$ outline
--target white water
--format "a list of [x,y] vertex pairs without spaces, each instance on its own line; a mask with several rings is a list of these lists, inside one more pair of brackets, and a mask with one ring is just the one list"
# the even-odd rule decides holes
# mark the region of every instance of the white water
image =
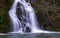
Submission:
[[[12,33],[24,33],[25,32],[27,27],[30,29],[30,33],[51,33],[47,31],[44,31],[38,28],[38,24],[35,14],[35,12],[30,3],[29,3],[24,0],[14,0],[14,2],[10,10],[9,11],[9,15],[11,19],[12,26],[13,28],[12,29]],[[23,20],[19,20],[16,14],[17,13],[16,10],[18,1],[21,5],[20,8],[22,11],[23,12],[21,16],[22,16],[21,19]],[[22,23],[26,25],[27,26],[22,25]],[[26,14],[26,16],[23,15]],[[25,18],[26,21],[24,21]],[[24,11],[25,9],[25,13]],[[24,28],[24,32],[23,30]],[[25,27],[22,27],[23,26]]]

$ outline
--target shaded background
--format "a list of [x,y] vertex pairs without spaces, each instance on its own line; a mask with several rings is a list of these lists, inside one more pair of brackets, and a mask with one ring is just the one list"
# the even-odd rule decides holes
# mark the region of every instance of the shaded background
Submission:
[[[41,27],[42,27],[42,25],[45,30],[54,31],[60,31],[60,0],[30,0],[31,3],[33,8],[35,9],[33,10],[35,10],[38,21]],[[8,12],[11,7],[11,5],[12,5],[14,0],[0,0],[0,32],[5,33],[10,31],[10,20],[9,22],[10,19],[8,13]]]

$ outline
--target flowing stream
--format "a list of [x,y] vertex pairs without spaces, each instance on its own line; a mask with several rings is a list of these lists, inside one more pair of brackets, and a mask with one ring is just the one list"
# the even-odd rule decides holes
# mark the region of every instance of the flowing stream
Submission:
[[[41,30],[38,26],[39,25],[36,18],[35,12],[30,3],[28,2],[25,1],[27,0],[14,0],[14,2],[10,10],[9,11],[9,15],[11,20],[11,24],[12,28],[11,27],[12,33],[28,33],[26,32],[31,33],[51,33],[49,31],[45,31]],[[17,11],[16,9],[18,8],[22,10],[19,11],[23,11],[19,13],[21,15],[17,15],[18,12]],[[19,18],[20,18],[20,19],[19,20]]]

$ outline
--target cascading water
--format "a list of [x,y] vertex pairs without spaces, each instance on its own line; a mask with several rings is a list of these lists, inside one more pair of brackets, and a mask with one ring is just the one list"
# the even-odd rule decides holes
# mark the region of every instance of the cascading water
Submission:
[[[13,33],[23,33],[27,32],[34,33],[39,33],[44,32],[42,33],[47,33],[49,31],[44,31],[38,28],[38,24],[35,14],[35,12],[30,3],[26,2],[26,0],[14,0],[14,2],[10,10],[9,11],[9,15],[11,19],[12,27],[13,27],[12,30]],[[20,21],[17,15],[16,8],[17,10],[17,5],[19,2],[20,4],[19,8],[21,9],[22,13],[21,15],[20,13],[20,17],[19,15],[20,19]]]

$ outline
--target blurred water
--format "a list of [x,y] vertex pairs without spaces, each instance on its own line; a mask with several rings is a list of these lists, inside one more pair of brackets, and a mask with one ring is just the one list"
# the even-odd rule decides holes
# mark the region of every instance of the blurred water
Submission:
[[[12,30],[10,33],[27,33],[25,32],[34,33],[56,33],[58,32],[53,32],[49,31],[41,30],[42,29],[37,26],[39,25],[36,17],[35,12],[33,8],[30,3],[26,2],[26,0],[14,0],[14,2],[10,10],[9,9],[9,14],[11,21],[12,26],[11,24],[12,28],[11,26]],[[23,12],[19,15],[20,19],[18,18],[17,13],[19,12],[16,11],[17,7],[17,5],[20,10],[21,8],[20,12],[21,11]],[[19,7],[19,5],[20,5],[20,6]]]
[[[43,30],[41,30],[41,28],[38,27],[39,24],[38,24],[38,21],[37,21],[36,15],[35,15],[35,12],[33,8],[30,3],[26,2],[26,0],[14,0],[14,2],[10,10],[9,11],[10,20],[11,20],[11,27],[12,29],[11,29],[12,31],[11,31],[12,33],[24,33],[24,32],[39,33],[39,32],[47,32],[47,31],[43,31]],[[16,10],[17,9],[17,5],[19,4],[20,6],[18,7],[19,9],[22,9],[20,11],[22,11],[22,14],[19,15],[20,19],[18,18],[17,14],[18,12]],[[21,13],[21,12],[20,13]]]
[[2,35],[0,35],[0,38],[60,38],[60,33],[38,33],[34,34],[36,33],[32,34],[26,34],[14,33],[14,34]]

